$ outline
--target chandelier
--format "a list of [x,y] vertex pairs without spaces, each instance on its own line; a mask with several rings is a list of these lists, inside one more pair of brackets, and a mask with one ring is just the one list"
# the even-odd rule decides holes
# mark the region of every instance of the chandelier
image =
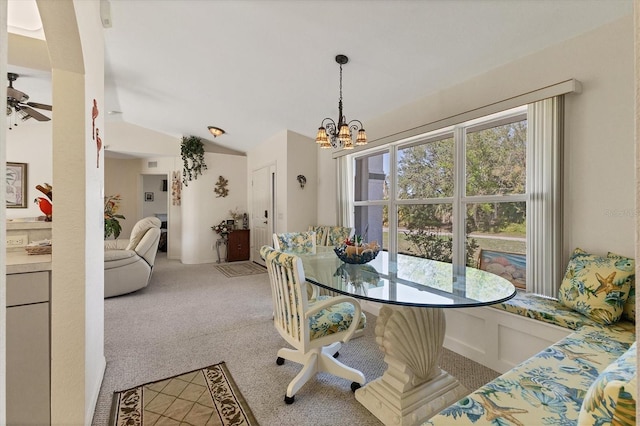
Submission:
[[340,80],[339,101],[338,105],[339,113],[338,124],[332,118],[325,118],[322,122],[316,137],[316,143],[320,145],[320,148],[333,148],[354,149],[352,130],[357,132],[356,141],[356,145],[367,145],[367,136],[362,124],[359,120],[352,120],[348,122],[343,114],[342,93],[342,66],[348,62],[348,56],[340,54],[334,58],[340,67]]

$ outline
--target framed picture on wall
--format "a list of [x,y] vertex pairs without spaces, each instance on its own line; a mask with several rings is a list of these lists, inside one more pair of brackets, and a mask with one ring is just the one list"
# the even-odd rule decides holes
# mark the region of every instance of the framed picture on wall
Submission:
[[154,193],[152,192],[145,192],[145,202],[153,202],[154,200]]
[[7,162],[6,167],[6,208],[27,208],[28,180],[27,163],[19,163]]

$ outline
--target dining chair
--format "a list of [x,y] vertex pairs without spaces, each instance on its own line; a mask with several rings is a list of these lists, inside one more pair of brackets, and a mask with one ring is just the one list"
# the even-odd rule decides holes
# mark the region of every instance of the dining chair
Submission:
[[284,347],[278,350],[276,363],[281,366],[287,360],[303,365],[302,369],[288,385],[284,400],[288,405],[294,402],[295,395],[301,387],[319,372],[325,372],[351,381],[351,390],[355,392],[365,381],[364,375],[359,371],[345,365],[337,360],[342,343],[346,343],[358,329],[365,328],[366,318],[357,300],[348,296],[320,296],[316,299],[308,299],[306,289],[304,272],[301,259],[295,255],[282,252],[268,246],[262,246],[260,253],[266,264],[271,285],[275,327],[282,337],[293,349]]
[[316,254],[316,234],[312,231],[308,231],[306,232],[273,233],[273,237],[274,249],[290,253],[311,254]]
[[316,244],[319,246],[324,246],[326,242],[326,238],[327,232],[326,234],[327,227],[325,226],[316,226],[310,225],[308,229],[308,231],[312,231],[316,233]]
[[327,232],[325,243],[326,246],[334,246],[342,244],[347,239],[351,237],[354,232],[354,228],[350,227],[336,226],[326,226],[326,234]]

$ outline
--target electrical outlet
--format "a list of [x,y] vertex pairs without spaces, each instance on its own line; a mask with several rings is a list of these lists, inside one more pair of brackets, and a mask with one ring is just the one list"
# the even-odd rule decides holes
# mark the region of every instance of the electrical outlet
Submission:
[[18,247],[22,247],[27,245],[28,243],[28,236],[26,235],[7,235],[6,240],[6,246],[7,248]]

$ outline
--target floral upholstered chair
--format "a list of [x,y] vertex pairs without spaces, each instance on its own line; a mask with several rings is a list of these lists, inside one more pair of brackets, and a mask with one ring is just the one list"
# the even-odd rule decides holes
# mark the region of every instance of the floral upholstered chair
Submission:
[[325,372],[351,381],[351,388],[354,392],[365,383],[365,377],[361,372],[345,365],[336,359],[342,343],[346,343],[358,329],[364,329],[366,322],[366,318],[357,300],[352,297],[342,295],[334,297],[320,296],[316,299],[308,299],[304,272],[301,259],[297,256],[279,251],[267,246],[263,246],[260,253],[266,263],[271,285],[274,314],[274,324],[283,339],[295,349],[283,348],[278,351],[276,363],[282,365],[285,359],[303,365],[302,369],[288,385],[284,400],[288,404],[293,403],[295,395],[300,388],[318,372]]
[[273,238],[274,248],[277,250],[289,253],[308,254],[316,254],[316,234],[312,230],[307,232],[296,232],[273,234]]
[[309,225],[308,231],[312,231],[316,233],[316,244],[319,246],[324,246],[326,241],[327,230],[328,226],[315,226],[311,225],[310,227]]
[[342,244],[346,239],[350,238],[355,229],[350,227],[334,226],[328,226],[326,230],[327,233],[325,245],[328,246],[334,246]]

